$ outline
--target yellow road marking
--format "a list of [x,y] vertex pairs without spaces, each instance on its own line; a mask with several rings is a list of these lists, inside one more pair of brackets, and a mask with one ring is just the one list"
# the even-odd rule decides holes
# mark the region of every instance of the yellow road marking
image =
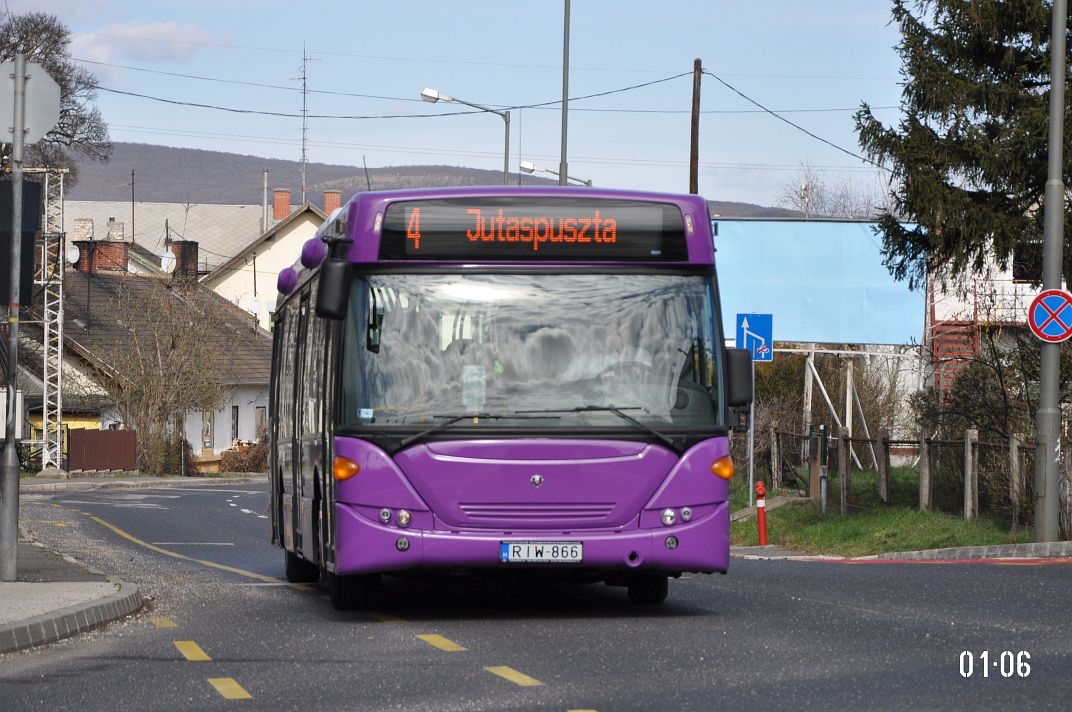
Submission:
[[416,637],[436,648],[446,652],[458,652],[467,650],[468,649],[438,634],[421,634]]
[[64,522],[49,520],[41,520],[41,524],[46,524],[58,527],[67,527],[71,524]]
[[597,710],[584,708],[586,709],[570,709],[566,711],[568,712],[598,712]]
[[514,669],[507,666],[494,666],[492,667],[485,667],[486,671],[501,677],[520,686],[540,686],[545,684],[534,678],[528,676]]
[[190,661],[211,661],[211,659],[195,641],[173,641],[176,648]]
[[208,567],[269,583],[283,583],[297,590],[306,591],[311,590],[309,586],[304,584],[289,584],[282,579],[260,574],[206,560],[198,559],[151,544],[140,539],[96,516],[87,514],[88,518],[98,523],[131,542],[155,552],[181,560],[193,562]]
[[379,622],[391,624],[399,624],[408,622],[403,619],[389,614],[374,612],[367,614]]
[[178,625],[172,620],[163,616],[150,616],[148,620],[157,628],[174,628]]
[[252,699],[252,696],[236,681],[233,678],[226,677],[222,678],[208,678],[208,682],[213,686],[220,695],[226,699]]

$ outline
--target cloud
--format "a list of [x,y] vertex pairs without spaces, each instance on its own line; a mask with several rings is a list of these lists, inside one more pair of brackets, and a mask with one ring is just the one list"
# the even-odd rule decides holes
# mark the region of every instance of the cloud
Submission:
[[142,62],[183,62],[188,60],[207,45],[223,43],[226,39],[194,23],[182,25],[170,22],[129,22],[107,26],[93,32],[84,32],[76,35],[72,44],[72,54],[83,58],[104,61],[120,59]]

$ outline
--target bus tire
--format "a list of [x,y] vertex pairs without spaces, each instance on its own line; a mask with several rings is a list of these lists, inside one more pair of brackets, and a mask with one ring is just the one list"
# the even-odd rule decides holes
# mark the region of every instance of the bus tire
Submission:
[[665,601],[668,595],[668,577],[661,575],[649,575],[636,576],[629,583],[627,588],[629,600],[636,604],[659,604]]
[[319,578],[319,568],[313,563],[299,557],[294,553],[290,551],[285,551],[285,575],[288,582],[296,583],[316,582]]
[[342,576],[333,574],[328,577],[329,598],[335,610],[356,610],[368,608],[372,604],[373,595],[380,582],[380,578],[378,574]]

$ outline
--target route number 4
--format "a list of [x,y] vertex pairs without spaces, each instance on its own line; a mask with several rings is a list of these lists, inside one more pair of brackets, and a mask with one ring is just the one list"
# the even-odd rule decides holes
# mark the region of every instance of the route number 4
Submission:
[[413,250],[419,249],[419,244],[421,235],[420,228],[420,207],[412,208],[407,224],[406,239],[413,239]]

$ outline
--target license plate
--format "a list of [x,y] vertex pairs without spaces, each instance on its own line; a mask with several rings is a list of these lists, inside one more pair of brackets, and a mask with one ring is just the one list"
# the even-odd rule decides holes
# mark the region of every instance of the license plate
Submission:
[[583,561],[583,542],[519,541],[503,541],[500,545],[500,558],[501,562],[542,563],[576,563]]

